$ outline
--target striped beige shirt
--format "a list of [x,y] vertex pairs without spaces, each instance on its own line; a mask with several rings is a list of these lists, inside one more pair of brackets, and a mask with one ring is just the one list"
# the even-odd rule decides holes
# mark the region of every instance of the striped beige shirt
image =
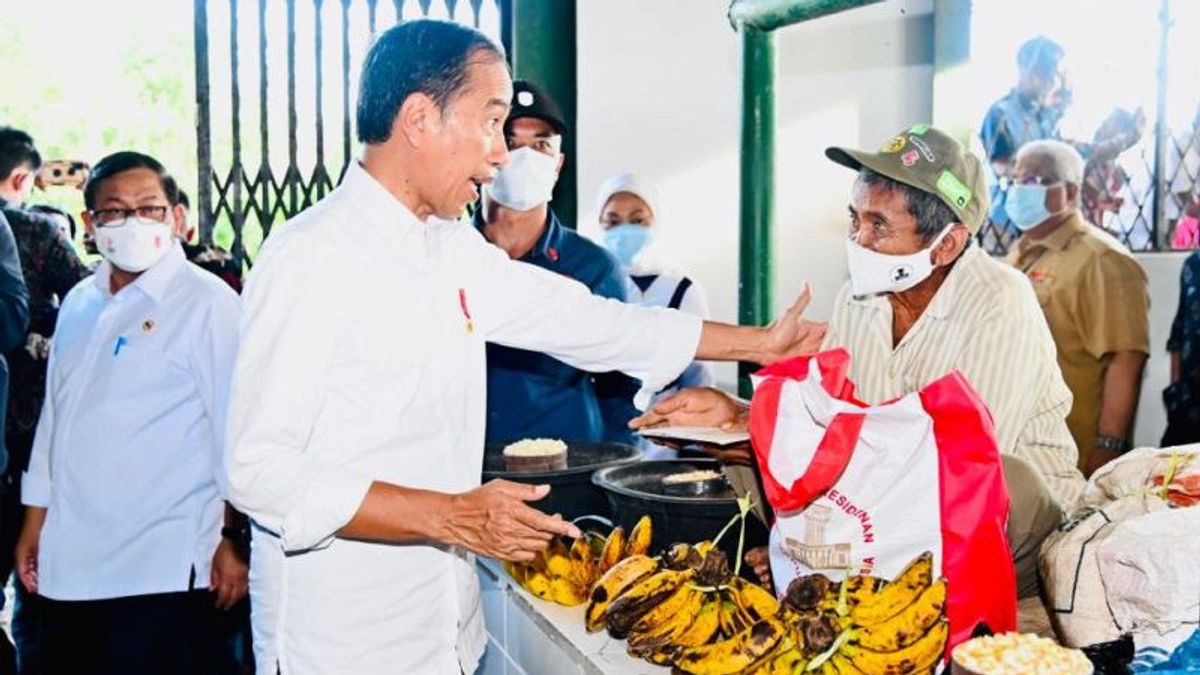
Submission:
[[910,393],[956,369],[962,372],[992,411],[1000,451],[1026,460],[1046,479],[1051,491],[1068,511],[1081,495],[1085,480],[1076,467],[1077,451],[1065,421],[1073,400],[1057,364],[1055,345],[1029,282],[1018,272],[973,246],[964,253],[927,308],[894,349],[892,342],[892,308],[884,295],[858,299],[851,296],[848,283],[838,296],[824,347],[845,347],[851,354],[851,378],[857,386],[858,397],[874,405]]

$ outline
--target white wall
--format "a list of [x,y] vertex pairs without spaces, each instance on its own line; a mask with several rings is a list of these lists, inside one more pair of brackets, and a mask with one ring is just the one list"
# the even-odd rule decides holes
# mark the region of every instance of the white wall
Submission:
[[1165,411],[1161,396],[1162,391],[1169,383],[1169,359],[1165,350],[1170,328],[1178,304],[1180,268],[1187,253],[1155,253],[1136,255],[1148,275],[1151,300],[1151,324],[1150,347],[1151,355],[1146,367],[1135,429],[1134,444],[1158,447],[1166,424]]
[[[620,170],[635,170],[657,181],[661,191],[660,246],[707,289],[715,318],[737,320],[739,85],[739,43],[725,16],[728,0],[580,0],[578,14],[580,230],[596,233],[593,194],[605,176]],[[933,58],[932,0],[892,0],[777,32],[778,51],[775,274],[776,309],[784,307],[805,280],[812,281],[816,297],[809,315],[827,319],[834,295],[846,275],[841,238],[852,173],[825,160],[822,150],[831,143],[874,148],[900,128],[932,118]],[[1152,300],[1152,357],[1147,368],[1135,439],[1138,444],[1157,444],[1165,424],[1160,395],[1169,374],[1164,345],[1177,300],[1180,253],[1138,256],[1150,276]],[[733,367],[721,367],[717,377],[728,387],[735,379]]]
[[[659,245],[707,289],[714,317],[732,322],[737,316],[738,182],[740,72],[738,39],[726,18],[727,0],[580,0],[578,12],[578,139],[581,231],[593,233],[596,214],[592,196],[604,177],[619,170],[633,170],[657,180],[661,193]],[[831,144],[876,147],[902,127],[930,119],[933,69],[932,0],[896,0],[778,31],[775,281],[777,310],[784,308],[806,279],[813,283],[816,298],[809,314],[815,318],[828,318],[834,296],[846,273],[841,240],[852,173],[825,160],[822,149]],[[736,376],[732,367],[722,367],[717,378],[730,385]]]

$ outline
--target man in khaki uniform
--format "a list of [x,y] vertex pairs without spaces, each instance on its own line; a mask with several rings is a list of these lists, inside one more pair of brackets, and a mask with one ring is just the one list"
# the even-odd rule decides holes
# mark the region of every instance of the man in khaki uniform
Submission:
[[1149,294],[1146,274],[1127,249],[1108,234],[1085,221],[1079,209],[1084,162],[1076,150],[1062,141],[1047,140],[1030,143],[1020,149],[1006,206],[1010,218],[1024,233],[1007,259],[1030,278],[1057,345],[1059,365],[1075,399],[1067,423],[1079,449],[1079,466],[1087,475],[1127,450],[1141,384],[1141,374],[1149,349]]

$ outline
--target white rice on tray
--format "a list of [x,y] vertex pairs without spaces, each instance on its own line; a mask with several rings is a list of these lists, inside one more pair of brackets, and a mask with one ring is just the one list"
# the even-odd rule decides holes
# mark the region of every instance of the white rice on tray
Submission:
[[504,448],[502,455],[512,457],[539,457],[552,456],[558,454],[565,454],[568,446],[562,440],[540,438],[538,439],[525,439],[512,443]]
[[668,475],[661,479],[664,484],[670,485],[713,480],[721,478],[722,474],[714,470],[697,470],[695,471],[685,472]]

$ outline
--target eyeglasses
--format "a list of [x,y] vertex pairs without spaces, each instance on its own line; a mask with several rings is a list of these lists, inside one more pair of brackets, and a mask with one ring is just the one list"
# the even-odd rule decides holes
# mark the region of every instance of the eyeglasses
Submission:
[[129,218],[135,216],[164,223],[170,207],[158,205],[147,205],[134,208],[109,208],[92,210],[91,214],[94,220],[101,226],[120,226]]

